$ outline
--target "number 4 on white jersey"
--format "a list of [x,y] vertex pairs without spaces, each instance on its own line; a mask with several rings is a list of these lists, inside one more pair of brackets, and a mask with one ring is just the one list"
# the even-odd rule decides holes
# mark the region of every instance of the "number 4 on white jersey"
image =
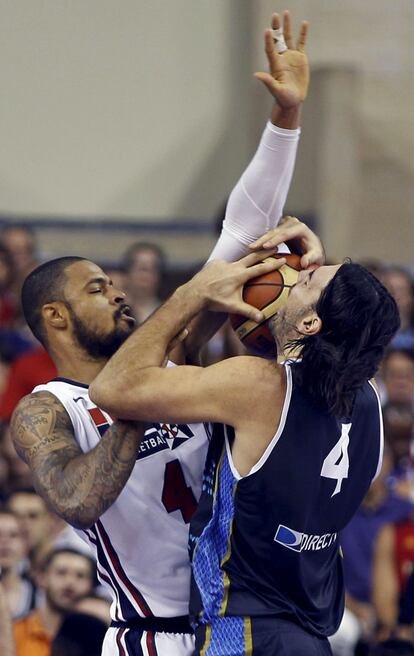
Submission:
[[348,477],[349,463],[348,451],[349,439],[349,434],[352,424],[342,424],[342,431],[339,440],[328,454],[323,463],[320,476],[333,479],[337,481],[335,489],[331,496],[332,497],[337,494],[340,493],[343,479]]

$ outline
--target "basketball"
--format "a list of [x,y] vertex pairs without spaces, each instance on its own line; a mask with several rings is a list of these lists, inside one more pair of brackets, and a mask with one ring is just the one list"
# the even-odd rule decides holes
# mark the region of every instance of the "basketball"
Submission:
[[273,357],[277,355],[275,341],[267,325],[267,320],[274,315],[285,302],[292,286],[296,285],[300,268],[300,255],[288,254],[280,254],[272,257],[280,258],[285,257],[287,261],[280,269],[262,275],[252,279],[245,284],[243,291],[243,300],[253,306],[261,310],[266,317],[259,325],[254,321],[240,315],[230,314],[230,322],[238,337],[247,348],[262,356]]

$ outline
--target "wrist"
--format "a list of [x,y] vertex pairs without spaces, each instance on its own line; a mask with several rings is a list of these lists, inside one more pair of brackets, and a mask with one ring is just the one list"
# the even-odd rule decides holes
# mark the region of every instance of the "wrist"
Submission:
[[186,283],[180,286],[176,289],[171,297],[171,299],[182,315],[186,315],[187,318],[191,318],[199,312],[203,310],[207,307],[208,300],[203,290],[197,282],[197,275]]
[[289,108],[285,108],[281,107],[278,103],[275,103],[272,109],[270,120],[272,124],[278,127],[286,129],[295,129],[299,127],[300,122],[300,118],[302,103]]

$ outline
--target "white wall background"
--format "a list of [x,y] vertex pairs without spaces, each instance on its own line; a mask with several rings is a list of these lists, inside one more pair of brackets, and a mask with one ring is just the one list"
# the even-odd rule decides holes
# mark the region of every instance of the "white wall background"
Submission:
[[[161,217],[173,214],[205,216],[212,213],[222,201],[232,180],[228,169],[229,153],[222,148],[232,132],[242,136],[231,144],[231,158],[236,162],[243,153],[244,138],[241,120],[246,114],[242,95],[246,95],[249,49],[240,53],[232,36],[232,25],[236,17],[240,31],[248,32],[243,9],[237,0],[63,0],[1,0],[0,41],[1,88],[0,117],[0,209],[28,213],[143,215]],[[191,190],[213,158],[215,162],[204,187],[196,204]]]
[[[0,212],[25,214],[136,217],[210,217],[215,213],[251,155],[270,104],[265,93],[252,78],[252,72],[263,65],[262,32],[272,11],[285,8],[269,0],[0,0]],[[317,215],[331,255],[339,257],[349,253],[411,262],[414,237],[412,210],[414,203],[414,0],[289,0],[296,28],[302,16],[310,20],[309,54],[314,73],[312,90],[304,115],[304,132],[295,180],[288,207]]]

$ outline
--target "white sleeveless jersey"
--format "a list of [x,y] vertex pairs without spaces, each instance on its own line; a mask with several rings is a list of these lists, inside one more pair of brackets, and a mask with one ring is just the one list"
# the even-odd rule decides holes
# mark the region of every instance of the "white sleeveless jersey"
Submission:
[[[188,526],[200,495],[203,469],[208,445],[209,427],[201,423],[189,425],[149,424],[143,440],[138,448],[136,464],[126,485],[114,503],[90,529],[77,532],[92,548],[96,556],[99,579],[111,590],[113,600],[111,612],[113,620],[126,621],[138,616],[174,617],[188,614],[188,606],[190,583],[190,567],[188,553]],[[109,415],[95,406],[88,396],[88,386],[69,380],[60,378],[36,387],[33,392],[48,391],[58,398],[68,413],[73,425],[75,437],[82,451],[86,452],[96,446],[112,421]]]

